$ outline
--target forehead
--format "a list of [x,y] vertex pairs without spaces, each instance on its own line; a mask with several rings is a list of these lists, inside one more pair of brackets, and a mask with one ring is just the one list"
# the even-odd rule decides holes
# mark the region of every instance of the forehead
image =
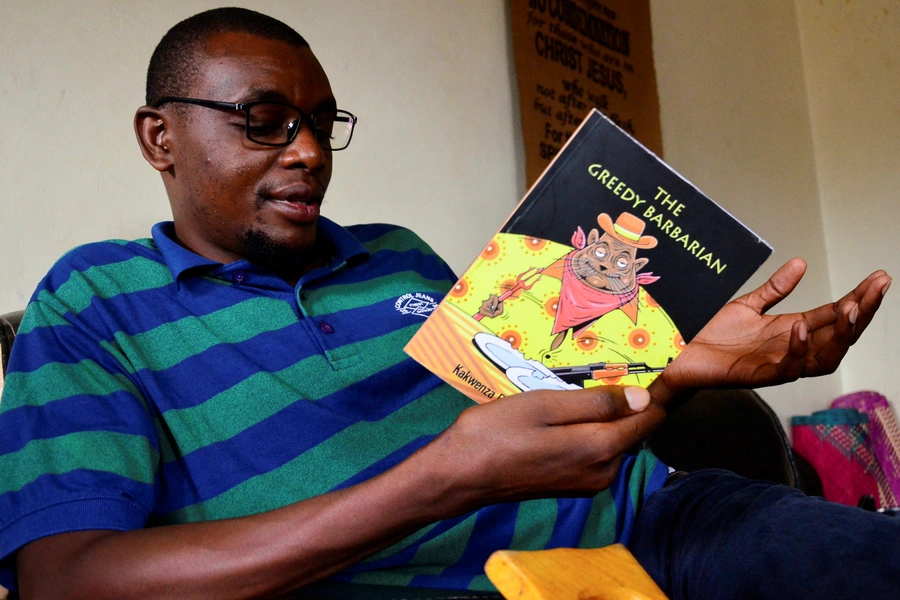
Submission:
[[302,109],[310,110],[325,104],[334,104],[333,94],[326,74],[310,49],[293,46],[285,42],[263,38],[243,33],[222,33],[212,37],[203,44],[197,74],[191,94],[202,98],[227,101],[249,101],[264,96],[278,96]]

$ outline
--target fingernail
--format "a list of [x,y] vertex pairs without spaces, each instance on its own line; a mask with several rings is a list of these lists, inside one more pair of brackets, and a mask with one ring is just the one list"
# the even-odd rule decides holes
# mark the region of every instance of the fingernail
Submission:
[[798,332],[800,340],[805,342],[807,339],[808,334],[808,330],[806,325],[805,323],[801,323],[798,329]]
[[889,281],[887,285],[883,288],[881,293],[882,297],[886,294],[891,285],[892,281],[893,280]]
[[851,310],[849,315],[849,319],[850,323],[855,325],[855,324],[857,320],[859,309],[858,305],[854,305],[854,306]]
[[624,392],[627,402],[630,408],[635,411],[640,411],[646,408],[650,402],[650,394],[646,389],[639,387],[626,387]]

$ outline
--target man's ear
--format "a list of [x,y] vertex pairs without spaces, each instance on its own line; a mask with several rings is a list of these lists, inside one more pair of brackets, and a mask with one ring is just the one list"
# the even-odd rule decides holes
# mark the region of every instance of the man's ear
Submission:
[[134,120],[134,127],[138,143],[145,160],[156,170],[162,172],[169,171],[173,166],[173,160],[168,145],[168,140],[170,136],[168,118],[157,109],[149,106],[143,106],[137,110]]
[[645,257],[643,258],[636,258],[633,263],[635,272],[640,270],[649,263],[649,259]]

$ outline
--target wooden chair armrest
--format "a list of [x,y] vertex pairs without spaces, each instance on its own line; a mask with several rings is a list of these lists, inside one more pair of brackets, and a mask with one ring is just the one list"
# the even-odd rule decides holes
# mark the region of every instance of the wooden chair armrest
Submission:
[[666,596],[623,545],[617,544],[608,547],[596,549],[570,549],[566,548],[538,551],[498,551],[492,554],[485,566],[486,575],[507,600],[666,600]]

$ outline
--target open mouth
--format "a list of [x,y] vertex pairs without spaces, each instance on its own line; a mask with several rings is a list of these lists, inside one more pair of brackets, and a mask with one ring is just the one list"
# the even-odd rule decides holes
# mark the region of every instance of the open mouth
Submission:
[[305,201],[291,200],[271,199],[270,201],[275,209],[287,219],[295,222],[304,223],[314,222],[320,216],[320,202],[316,201]]
[[265,195],[265,200],[284,217],[292,222],[303,223],[313,222],[319,217],[322,198],[315,186],[304,183],[299,183],[277,189]]

